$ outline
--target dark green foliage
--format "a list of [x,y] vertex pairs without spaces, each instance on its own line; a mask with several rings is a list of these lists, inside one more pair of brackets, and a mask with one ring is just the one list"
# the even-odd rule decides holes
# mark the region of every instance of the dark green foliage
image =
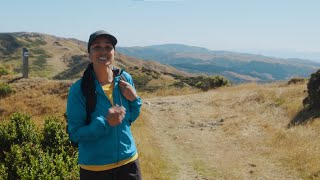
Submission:
[[88,61],[88,60],[87,56],[83,55],[76,55],[69,57],[68,55],[64,55],[62,58],[63,62],[68,66],[66,67],[71,67],[76,66],[83,63],[83,62]]
[[4,156],[4,154],[2,153],[9,151],[10,147],[15,144],[21,144],[24,142],[40,143],[40,139],[36,131],[34,123],[31,121],[31,117],[30,116],[17,113],[15,113],[10,117],[9,122],[5,121],[5,122],[0,124],[0,149],[1,147],[0,156],[2,161]]
[[2,50],[1,52],[5,55],[10,55],[14,53],[18,49],[22,47],[20,43],[17,41],[15,37],[10,34],[6,33],[0,33],[0,46]]
[[0,78],[2,75],[6,75],[10,73],[9,72],[8,70],[1,67],[0,68]]
[[14,90],[8,85],[10,84],[5,83],[1,83],[0,81],[0,97],[4,97],[9,95],[9,94],[14,92]]
[[152,77],[154,79],[158,79],[160,75],[160,73],[154,70],[143,67],[142,67],[141,71],[147,75],[148,76]]
[[70,56],[64,55],[62,58],[63,62],[67,65],[68,69],[60,73],[53,77],[53,79],[60,79],[58,80],[65,79],[71,79],[80,78],[82,75],[83,70],[87,67],[90,62],[87,57],[86,55],[77,55],[69,57]]
[[[41,45],[45,45],[48,43],[41,37],[39,37],[41,36],[36,34],[30,35],[24,34],[23,37],[25,41],[26,39],[27,43],[21,43],[25,46],[28,47],[32,47],[36,46],[39,47]],[[37,38],[34,40],[30,39],[30,37]]]
[[146,90],[147,86],[147,83],[152,80],[152,77],[145,74],[141,75],[137,76],[133,75],[132,76],[134,80],[135,86],[138,90]]
[[38,144],[26,143],[21,144],[23,145],[15,145],[11,146],[10,151],[6,153],[5,163],[8,168],[8,179],[41,179],[45,180],[50,179],[75,179],[78,175],[77,176],[78,169],[76,164],[77,162],[75,159],[70,157],[66,159],[63,154],[56,154],[43,151]]
[[33,65],[32,69],[35,70],[40,71],[38,70],[42,70],[47,66],[47,62],[46,58],[45,58],[42,56],[38,56],[35,61],[33,61],[32,65]]
[[288,85],[293,84],[301,84],[307,81],[306,80],[305,78],[293,78],[288,81]]
[[46,41],[41,38],[37,38],[33,43],[34,43],[34,45],[38,46],[42,45],[46,45],[48,43]]
[[177,82],[176,82],[171,85],[178,88],[181,88],[185,87],[185,83],[181,81]]
[[7,178],[5,178],[7,175],[7,169],[4,163],[0,163],[0,180],[4,180]]
[[229,85],[230,83],[229,81],[221,76],[209,76],[211,77],[206,77],[202,80],[204,81],[200,81],[195,85],[199,88],[202,88],[200,89],[207,91],[205,90],[213,89],[219,87],[226,86],[224,85]]
[[308,97],[303,100],[303,104],[305,105],[309,104],[311,108],[320,108],[320,70],[319,70],[316,72],[311,74],[311,76],[307,85],[307,87]]
[[36,56],[34,61],[32,61],[32,63],[29,68],[30,70],[30,74],[32,74],[34,76],[44,77],[48,76],[48,75],[52,69],[52,67],[47,63],[47,59],[49,56],[45,54],[41,54]]
[[221,76],[204,76],[188,77],[186,78],[177,76],[177,78],[181,80],[183,82],[193,87],[199,88],[205,91],[216,88],[229,85],[232,83],[227,79]]
[[68,135],[66,133],[66,126],[61,121],[60,123],[60,119],[53,117],[49,117],[45,119],[45,124],[42,133],[43,134],[42,147],[52,153],[56,153],[59,154],[64,153],[68,153],[72,155],[73,151],[73,149],[71,149],[71,145],[68,139]]
[[65,131],[65,124],[61,119],[50,117],[46,119],[43,130],[37,130],[30,116],[18,113],[14,113],[8,121],[3,121],[0,125],[0,179],[41,179],[45,180],[50,179],[76,179],[78,178],[77,153],[75,149],[69,144],[68,137]]
[[34,55],[42,55],[43,58],[46,58],[51,57],[46,53],[48,52],[43,49],[39,48],[33,48],[35,49],[30,49],[30,53]]

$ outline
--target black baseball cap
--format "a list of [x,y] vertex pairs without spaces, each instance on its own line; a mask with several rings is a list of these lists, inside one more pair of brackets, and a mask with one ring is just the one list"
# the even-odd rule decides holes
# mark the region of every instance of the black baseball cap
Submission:
[[97,37],[104,36],[108,38],[110,40],[112,45],[113,45],[114,48],[117,43],[117,39],[111,34],[103,30],[98,30],[100,31],[97,31],[91,34],[89,38],[88,45],[88,52],[90,52],[90,47],[92,43]]

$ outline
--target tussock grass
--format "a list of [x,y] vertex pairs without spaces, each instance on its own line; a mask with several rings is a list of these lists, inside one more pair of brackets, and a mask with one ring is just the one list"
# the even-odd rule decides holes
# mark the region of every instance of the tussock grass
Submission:
[[180,88],[170,87],[168,88],[162,88],[153,92],[139,92],[139,95],[144,98],[158,97],[171,96],[182,95],[193,94],[201,92],[203,92],[203,91],[198,89],[186,87],[181,89]]
[[289,129],[275,129],[270,139],[269,144],[272,149],[272,153],[275,158],[279,158],[280,162],[285,166],[299,173],[301,178],[306,179],[316,179],[320,178],[320,163],[319,165],[320,157],[320,153],[319,155],[320,147],[319,141],[320,129],[319,117],[316,121],[311,122],[306,125],[293,127]]
[[13,88],[15,93],[7,97],[0,99],[0,116],[5,117],[9,117],[12,113],[17,112],[26,113],[31,115],[38,125],[42,125],[44,117],[49,116],[55,116],[62,117],[65,111],[67,94],[69,88],[72,82],[64,81],[59,82],[55,81],[50,81],[46,79],[36,78],[27,80],[25,79],[21,79],[15,82],[10,84]]
[[[224,127],[225,131],[231,133],[230,136],[238,136],[240,143],[243,143],[237,132],[246,127],[246,131],[251,134],[251,138],[259,140],[259,136],[263,138],[265,143],[256,141],[245,144],[247,149],[259,149],[259,153],[265,157],[279,163],[279,165],[288,171],[302,179],[320,179],[320,142],[319,138],[320,126],[319,118],[310,117],[304,109],[301,101],[307,96],[306,91],[306,83],[293,85],[279,84],[266,84],[262,85],[254,84],[245,84],[218,91],[224,92],[227,97],[221,96],[233,108],[242,112],[242,117],[246,116],[247,118],[242,120],[238,119],[235,123],[227,127]],[[306,118],[303,125],[295,125],[289,126],[294,119],[299,113],[301,118]],[[234,94],[235,91],[239,94]]]
[[194,160],[192,164],[193,168],[199,175],[195,177],[198,179],[201,179],[205,177],[211,177],[215,179],[220,179],[222,178],[219,174],[216,169],[209,169],[206,163],[201,160]]

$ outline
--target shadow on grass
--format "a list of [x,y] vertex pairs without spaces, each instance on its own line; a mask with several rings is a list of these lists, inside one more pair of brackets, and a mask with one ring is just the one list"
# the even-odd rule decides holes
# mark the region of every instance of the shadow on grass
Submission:
[[86,68],[90,62],[88,61],[84,62],[82,62],[70,67],[66,70],[60,73],[53,77],[53,79],[60,80],[69,79],[80,78],[82,74],[82,73]]
[[305,107],[298,113],[296,115],[290,122],[287,126],[287,128],[290,128],[294,126],[300,125],[304,125],[308,123],[309,122],[311,122],[316,118],[320,117],[320,109],[318,108]]
[[17,77],[13,79],[12,79],[7,82],[8,84],[13,83],[16,81],[17,81],[23,78],[24,77]]

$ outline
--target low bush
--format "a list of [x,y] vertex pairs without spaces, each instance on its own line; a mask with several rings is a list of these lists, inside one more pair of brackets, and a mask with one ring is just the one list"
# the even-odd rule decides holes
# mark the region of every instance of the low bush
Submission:
[[14,90],[8,85],[10,84],[4,83],[0,83],[0,97],[4,97],[9,95],[9,94],[14,92]]
[[1,67],[0,68],[0,77],[4,75],[8,75],[9,73],[9,71],[8,70]]
[[311,108],[320,108],[320,70],[319,70],[316,72],[311,74],[311,76],[307,85],[308,98],[307,96],[303,101],[304,106],[308,105],[306,104],[310,105]]
[[295,84],[301,84],[306,82],[306,79],[304,78],[293,78],[288,81],[288,85]]
[[5,120],[0,123],[0,179],[44,179],[42,180],[51,179],[78,179],[79,168],[77,164],[77,151],[70,144],[68,140],[68,136],[65,130],[65,123],[61,120],[57,118],[51,117],[46,118],[43,130],[37,129],[30,116],[19,113],[15,113],[7,120]]
[[227,86],[231,84],[231,82],[227,79],[222,76],[196,76],[198,77],[184,78],[181,81],[193,87],[199,88],[205,91],[209,90],[210,89],[219,88],[217,87]]
[[133,77],[136,89],[140,90],[145,91],[147,87],[147,83],[152,80],[152,77],[151,77],[147,75],[143,75],[137,76],[133,75],[132,77]]

